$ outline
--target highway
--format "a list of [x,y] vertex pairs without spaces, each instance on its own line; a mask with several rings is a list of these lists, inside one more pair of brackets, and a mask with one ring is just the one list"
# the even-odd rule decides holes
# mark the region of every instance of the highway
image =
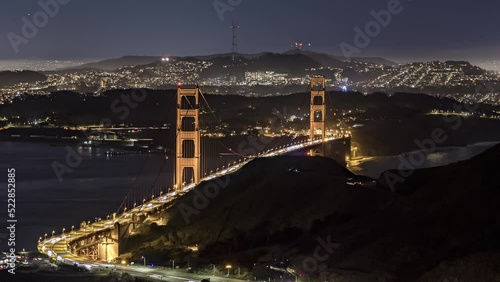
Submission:
[[125,266],[116,266],[116,268],[112,268],[116,265],[108,265],[108,269],[105,265],[98,268],[108,271],[111,269],[116,269],[115,272],[128,273],[132,275],[137,277],[148,278],[152,280],[163,281],[183,282],[190,281],[200,281],[204,279],[210,279],[211,282],[240,282],[245,280],[234,279],[234,278],[223,277],[208,275],[204,275],[188,273],[176,270],[165,269],[161,269],[145,267]]

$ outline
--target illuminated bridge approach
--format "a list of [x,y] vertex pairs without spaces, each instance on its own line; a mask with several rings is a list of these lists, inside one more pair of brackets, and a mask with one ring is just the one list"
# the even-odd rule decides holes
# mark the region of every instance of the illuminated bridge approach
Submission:
[[200,157],[205,153],[201,151],[200,114],[200,98],[206,99],[198,87],[190,89],[178,88],[177,97],[177,114],[175,156],[175,176],[173,187],[167,190],[153,189],[142,201],[139,206],[128,194],[119,210],[105,219],[99,219],[94,222],[83,222],[77,227],[73,226],[67,230],[62,228],[62,233],[58,234],[54,231],[39,238],[37,247],[40,252],[65,263],[94,264],[115,262],[121,253],[120,243],[135,233],[141,224],[149,224],[154,222],[160,225],[166,225],[166,219],[161,216],[162,211],[172,207],[176,199],[181,197],[202,182],[233,173],[255,158],[264,158],[303,152],[310,156],[331,156],[332,146],[339,144],[347,148],[340,154],[340,158],[344,160],[350,157],[350,137],[346,135],[327,136],[325,125],[326,115],[326,82],[324,77],[312,77],[310,86],[311,94],[309,132],[308,138],[261,152],[252,156],[246,156],[223,167],[202,175],[203,164]]

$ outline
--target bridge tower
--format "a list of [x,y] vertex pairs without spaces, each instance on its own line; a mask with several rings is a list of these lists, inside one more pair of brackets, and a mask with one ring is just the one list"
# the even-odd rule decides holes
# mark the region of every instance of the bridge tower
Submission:
[[[326,113],[326,81],[325,77],[311,77],[311,91],[310,114],[310,141],[314,140],[318,137],[317,131],[321,129],[321,137],[324,141],[326,137],[325,123]],[[324,146],[320,148],[314,149],[310,151],[310,156],[324,156],[325,153]]]
[[108,262],[114,261],[120,254],[119,250],[120,242],[120,226],[117,222],[113,229],[108,232],[101,238],[98,247],[98,256],[100,260]]
[[198,86],[193,89],[182,89],[179,85],[177,95],[177,111],[176,152],[175,183],[175,189],[179,190],[183,187],[184,183],[194,183],[198,184],[200,181],[200,161],[201,157],[200,148],[199,107],[199,90]]

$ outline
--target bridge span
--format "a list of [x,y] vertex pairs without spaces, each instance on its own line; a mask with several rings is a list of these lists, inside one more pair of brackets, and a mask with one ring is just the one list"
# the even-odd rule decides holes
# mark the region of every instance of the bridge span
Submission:
[[[272,157],[291,154],[306,154],[310,156],[329,156],[343,164],[350,157],[350,136],[326,136],[326,102],[325,95],[326,83],[324,77],[313,77],[311,81],[310,134],[309,139],[262,152],[255,156],[250,156],[216,171],[203,178],[201,177],[200,160],[201,153],[200,144],[199,95],[206,101],[198,86],[194,89],[178,89],[177,110],[176,163],[176,168],[174,190],[161,192],[158,197],[152,195],[148,202],[145,198],[140,205],[135,204],[121,207],[118,213],[109,216],[104,220],[98,220],[94,222],[83,222],[77,230],[73,227],[67,233],[65,229],[57,236],[54,231],[49,238],[47,234],[39,239],[37,247],[39,251],[59,261],[72,264],[77,263],[88,265],[115,262],[119,255],[123,253],[121,247],[126,239],[137,232],[138,225],[154,223],[161,225],[167,225],[166,219],[161,216],[163,211],[172,206],[176,199],[193,189],[200,183],[233,173],[254,159]],[[185,144],[192,145],[191,153],[186,153]],[[332,144],[340,141],[342,144]],[[191,178],[191,183],[186,183]]]
[[[57,235],[53,233],[49,238],[46,233],[45,236],[40,238],[37,245],[38,251],[64,263],[95,265],[106,263],[115,262],[121,252],[120,243],[134,233],[140,224],[156,222],[160,225],[166,224],[160,216],[160,212],[172,206],[177,199],[197,186],[194,182],[177,191],[163,194],[129,210],[125,209],[119,214],[114,214],[108,218],[94,222],[82,223],[79,228],[67,231],[63,229],[62,233]],[[238,170],[251,161],[257,158],[266,158],[296,153],[300,151],[307,151],[315,146],[344,139],[337,137],[328,137],[324,139],[319,139],[294,143],[287,146],[282,146],[251,157],[238,163],[223,169],[213,174],[201,179],[201,182],[207,181],[230,174]]]

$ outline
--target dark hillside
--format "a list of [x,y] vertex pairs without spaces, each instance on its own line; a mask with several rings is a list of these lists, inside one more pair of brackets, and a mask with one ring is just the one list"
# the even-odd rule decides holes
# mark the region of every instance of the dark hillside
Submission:
[[[500,244],[497,239],[500,235],[500,145],[470,160],[441,167],[417,171],[403,183],[396,186],[396,194],[383,184],[385,179],[380,179],[378,187],[370,186],[331,160],[324,158],[286,157],[254,160],[235,175],[219,180],[220,192],[203,203],[200,199],[207,188],[217,182],[202,183],[197,189],[182,197],[168,213],[168,225],[157,230],[169,244],[173,244],[180,257],[183,246],[199,245],[200,251],[197,255],[199,259],[213,262],[223,260],[239,261],[243,265],[260,261],[273,264],[273,257],[315,281],[332,281],[469,281],[470,271],[457,271],[457,265],[466,264],[472,273],[481,273],[481,281],[498,281]],[[305,268],[303,263],[307,256],[313,256],[319,237],[335,246],[321,268],[312,271]],[[147,247],[145,244],[141,251],[159,254],[170,250]],[[181,210],[187,207],[195,208],[199,213],[183,216]],[[348,184],[357,181],[361,182],[356,187]],[[438,276],[442,280],[431,280]]]

